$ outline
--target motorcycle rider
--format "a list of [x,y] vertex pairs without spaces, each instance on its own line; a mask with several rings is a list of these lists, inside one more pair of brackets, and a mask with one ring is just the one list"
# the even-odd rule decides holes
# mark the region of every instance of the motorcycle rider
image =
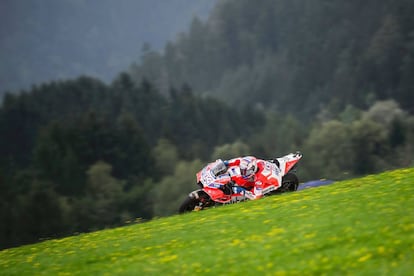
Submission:
[[[263,171],[265,170],[267,161],[257,158],[253,156],[245,156],[223,161],[228,170],[226,170],[230,173],[232,181],[239,186],[244,187],[244,195],[248,198],[252,200],[258,199],[263,197],[263,187],[262,189],[263,181],[261,181],[268,178],[262,175]],[[280,187],[280,183],[276,181],[275,185],[276,189]],[[223,190],[225,193],[229,191],[228,187],[223,187]],[[222,186],[232,185],[234,183],[230,183]],[[276,163],[277,169],[279,165]]]

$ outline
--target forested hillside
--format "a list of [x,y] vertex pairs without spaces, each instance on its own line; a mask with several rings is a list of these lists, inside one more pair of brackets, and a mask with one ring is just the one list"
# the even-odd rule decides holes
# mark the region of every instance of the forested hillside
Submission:
[[[251,111],[249,118],[243,118],[242,112],[214,99],[196,97],[188,86],[171,90],[168,98],[162,95],[148,82],[144,80],[137,87],[127,74],[123,73],[109,86],[98,80],[87,77],[72,80],[43,84],[19,95],[7,94],[0,110],[0,204],[0,238],[2,247],[22,242],[32,241],[34,237],[48,236],[87,230],[121,223],[138,217],[149,219],[154,215],[155,196],[154,192],[155,184],[174,171],[179,160],[208,160],[215,146],[245,138],[262,128],[265,122],[263,113]],[[193,168],[182,173],[193,182]],[[185,196],[186,190],[179,185],[174,188]],[[169,185],[174,185],[178,182],[173,180]]]
[[322,0],[311,1],[291,0],[272,1],[224,0],[219,2],[208,21],[204,23],[195,18],[188,33],[183,34],[176,42],[167,44],[163,53],[148,52],[142,64],[135,65],[130,70],[138,81],[143,75],[159,84],[160,88],[168,87],[168,84],[177,85],[185,81],[199,93],[214,95],[233,103],[252,104],[281,111],[294,113],[304,119],[311,115],[316,115],[329,105],[341,110],[350,104],[359,108],[367,108],[376,100],[393,98],[406,110],[414,112],[412,93],[414,86],[414,18],[414,2],[409,0],[328,1]]
[[334,120],[317,120],[312,127],[306,126],[294,117],[254,110],[248,107],[239,109],[214,99],[196,96],[188,86],[171,90],[168,96],[161,95],[150,82],[144,80],[138,85],[134,84],[128,74],[123,73],[110,85],[105,85],[101,81],[87,77],[66,81],[44,84],[20,95],[7,95],[0,111],[0,245],[5,247],[36,241],[41,238],[60,236],[123,224],[138,218],[149,219],[153,217],[174,214],[186,194],[195,188],[195,174],[206,162],[219,158],[229,158],[244,154],[253,154],[266,159],[300,149],[305,155],[299,171],[300,180],[322,178],[341,179],[397,167],[413,165],[414,118],[406,113],[393,101],[378,102],[365,112],[351,107],[336,115]]
[[196,20],[192,24],[189,32],[167,45],[162,53],[146,49],[143,61],[132,66],[128,72],[120,72],[111,83],[87,76],[38,84],[20,93],[8,93],[0,107],[0,248],[14,246],[46,238],[110,227],[138,220],[174,214],[187,193],[195,189],[195,173],[208,161],[248,154],[270,159],[299,149],[305,155],[299,166],[298,175],[301,181],[323,178],[335,180],[414,165],[414,119],[413,115],[414,61],[414,23],[411,17],[414,5],[409,1],[313,1],[309,3],[294,0],[266,1],[221,0],[206,23]]

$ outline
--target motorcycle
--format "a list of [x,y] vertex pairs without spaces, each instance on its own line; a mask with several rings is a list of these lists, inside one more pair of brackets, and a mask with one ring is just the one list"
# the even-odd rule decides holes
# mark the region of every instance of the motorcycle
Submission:
[[[197,184],[200,188],[190,193],[180,206],[178,212],[182,213],[201,210],[218,205],[237,203],[251,199],[252,193],[249,189],[236,184],[233,179],[240,175],[240,169],[236,166],[228,168],[220,158],[214,162],[208,164],[196,174]],[[255,181],[260,181],[262,185],[262,194],[266,196],[295,191],[298,190],[299,180],[295,173],[296,165],[303,156],[299,151],[295,153],[290,153],[281,157],[264,161],[263,169],[259,174],[255,176]]]

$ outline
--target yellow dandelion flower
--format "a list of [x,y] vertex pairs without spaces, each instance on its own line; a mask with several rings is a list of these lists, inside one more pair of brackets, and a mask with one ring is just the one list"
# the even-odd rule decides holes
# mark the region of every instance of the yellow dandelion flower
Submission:
[[161,259],[160,261],[164,263],[166,262],[170,262],[176,259],[177,259],[177,255],[169,255],[167,256],[166,256],[162,258]]
[[286,231],[282,228],[279,228],[275,227],[271,229],[267,234],[269,236],[275,236],[283,233]]
[[306,234],[304,235],[305,239],[310,239],[315,237],[316,235],[316,233],[314,232],[312,233]]
[[231,243],[232,246],[237,246],[242,243],[241,242],[239,239],[234,239]]
[[369,253],[363,256],[358,259],[358,262],[364,262],[368,260],[372,257],[372,254]]

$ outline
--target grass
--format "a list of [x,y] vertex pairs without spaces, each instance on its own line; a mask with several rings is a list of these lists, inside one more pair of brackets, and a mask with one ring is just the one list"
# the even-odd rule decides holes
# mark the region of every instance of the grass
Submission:
[[73,236],[0,251],[0,275],[187,275],[191,274],[218,275],[254,274],[269,275],[412,275],[414,268],[414,168],[392,171],[292,193],[193,213],[162,218],[145,223]]

